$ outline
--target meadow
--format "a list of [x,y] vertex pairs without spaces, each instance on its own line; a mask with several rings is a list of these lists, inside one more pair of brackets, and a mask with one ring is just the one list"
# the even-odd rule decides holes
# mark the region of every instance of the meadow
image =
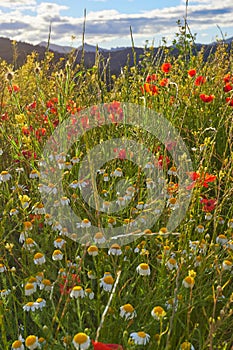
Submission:
[[[220,40],[217,50],[204,59],[204,50],[194,54],[192,37],[180,35],[177,39],[178,57],[164,44],[155,56],[153,47],[147,46],[139,64],[123,67],[120,75],[109,78],[109,61],[104,63],[97,49],[95,65],[89,69],[75,63],[75,51],[55,65],[52,52],[47,52],[43,61],[38,61],[36,53],[28,56],[25,64],[17,69],[0,60],[0,217],[0,349],[58,349],[179,350],[232,349],[233,339],[233,287],[233,217],[232,194],[233,166],[233,78],[232,49],[228,52],[225,43]],[[177,146],[181,139],[186,146],[187,153]],[[89,157],[93,148],[94,152],[91,162]],[[172,136],[171,125],[177,132]],[[104,151],[97,147],[106,144]],[[55,134],[58,127],[63,133]],[[143,152],[137,153],[142,144]]]

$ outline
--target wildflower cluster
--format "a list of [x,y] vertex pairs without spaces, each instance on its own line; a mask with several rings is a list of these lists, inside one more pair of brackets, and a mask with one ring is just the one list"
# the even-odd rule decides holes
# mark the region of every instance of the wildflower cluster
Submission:
[[[25,64],[14,72],[4,64],[0,66],[0,74],[4,84],[0,86],[0,194],[0,242],[0,349],[104,349],[133,350],[138,346],[147,349],[198,349],[217,348],[226,349],[233,342],[230,324],[233,298],[232,282],[233,268],[232,145],[233,72],[230,60],[223,62],[227,54],[221,44],[214,55],[205,62],[201,52],[182,65],[180,59],[168,54],[154,57],[147,49],[139,67],[124,67],[119,77],[109,77],[111,82],[107,90],[101,71],[102,63],[96,55],[96,66],[89,70],[74,64],[70,55],[68,63],[62,62],[52,70],[53,57],[49,52],[41,63],[34,55],[30,56]],[[161,128],[156,136],[138,125],[125,125],[125,104],[119,101],[128,101],[138,106],[137,111],[154,111],[156,115],[163,114],[182,136],[190,155],[179,152],[179,136],[175,139]],[[57,140],[55,129],[64,124],[66,132],[64,144],[72,145],[65,153]],[[97,146],[112,139],[113,134],[115,140],[106,148],[107,160],[102,164],[98,163],[103,153]],[[174,225],[183,212],[182,221],[174,228],[169,224],[171,217]],[[96,163],[88,160],[94,147]],[[142,157],[138,157],[140,145],[144,147]],[[61,176],[56,179],[56,170]]]

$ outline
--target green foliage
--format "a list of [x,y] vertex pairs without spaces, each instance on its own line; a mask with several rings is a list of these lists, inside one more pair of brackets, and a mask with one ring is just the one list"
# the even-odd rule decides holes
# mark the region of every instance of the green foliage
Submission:
[[[189,32],[187,24],[178,23],[180,31],[174,43],[180,52],[176,58],[164,43],[155,55],[153,47],[146,47],[139,65],[122,67],[121,75],[111,78],[111,83],[107,87],[108,62],[102,61],[101,54],[97,52],[95,65],[88,69],[75,65],[74,51],[65,62],[61,61],[58,65],[53,65],[53,55],[48,52],[42,62],[38,61],[36,54],[32,54],[22,67],[14,70],[3,63],[0,64],[0,135],[1,163],[0,200],[1,206],[0,237],[0,349],[10,349],[13,342],[21,336],[26,339],[31,333],[46,340],[43,349],[64,349],[64,338],[68,349],[73,349],[72,340],[76,333],[84,332],[94,340],[98,331],[98,338],[105,343],[119,343],[126,349],[186,349],[184,342],[191,342],[195,349],[229,349],[232,342],[232,304],[233,218],[232,195],[233,165],[232,133],[233,79],[232,56],[221,43],[215,54],[210,55],[208,61],[204,62],[202,50],[197,56],[193,54],[194,38]],[[43,147],[58,125],[69,118],[79,118],[79,124],[85,132],[69,151],[63,172],[62,185],[72,207],[86,223],[121,226],[133,222],[138,212],[146,213],[148,209],[134,208],[147,201],[146,178],[141,169],[130,160],[124,159],[124,150],[116,150],[116,158],[104,165],[110,180],[104,182],[104,175],[100,172],[97,177],[97,188],[101,198],[110,201],[118,199],[119,179],[109,175],[120,167],[128,184],[138,191],[131,202],[132,206],[113,213],[99,212],[82,202],[81,191],[71,188],[70,184],[77,179],[80,163],[92,148],[113,137],[132,139],[151,149],[164,173],[165,183],[166,204],[155,226],[149,227],[145,235],[126,246],[118,247],[121,255],[114,255],[93,240],[85,245],[77,242],[51,222],[50,213],[44,213],[39,191],[38,170]],[[184,141],[190,153],[195,172],[193,176],[193,191],[185,190],[192,198],[185,217],[175,232],[166,232],[166,222],[174,207],[179,189],[179,180],[176,174],[172,158],[166,145],[161,145],[159,140],[137,127],[119,126],[116,121],[110,125],[89,130],[82,112],[93,106],[109,103],[116,109],[119,102],[129,102],[149,108],[162,115],[174,125]],[[145,347],[135,346],[129,334],[139,331],[150,334],[150,341]],[[75,285],[93,289],[94,297],[70,298],[70,292]],[[100,280],[106,272],[110,272],[114,280],[116,290],[112,295],[100,286]],[[138,316],[131,319],[120,318],[119,308],[128,303],[132,304]],[[26,311],[22,308],[30,301],[34,303],[39,298],[45,299],[46,305],[31,311]],[[155,306],[161,306],[166,314],[158,320],[152,318],[151,311]],[[151,272],[148,276],[141,276],[137,269],[141,263],[148,264]],[[35,283],[35,291],[30,295],[26,295],[25,286],[29,283]],[[35,263],[35,253],[42,253],[46,260],[40,265]],[[54,260],[54,252],[57,248],[61,251],[62,259]],[[195,282],[189,289],[183,281],[188,278]],[[90,247],[99,253],[92,257]],[[74,163],[74,157],[79,158],[80,162]],[[64,239],[64,245],[57,244]]]

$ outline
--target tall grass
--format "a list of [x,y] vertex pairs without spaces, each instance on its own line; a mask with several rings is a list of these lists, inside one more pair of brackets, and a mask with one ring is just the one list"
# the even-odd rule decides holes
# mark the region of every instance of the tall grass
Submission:
[[[203,50],[194,55],[190,49],[192,39],[184,35],[179,42],[180,55],[174,56],[171,49],[162,46],[156,55],[152,47],[147,47],[138,65],[122,67],[121,75],[111,77],[111,84],[107,86],[107,73],[109,68],[97,51],[95,64],[90,70],[75,64],[75,53],[71,53],[65,63],[54,64],[52,53],[47,52],[43,61],[39,62],[35,53],[27,57],[27,62],[16,70],[2,61],[0,65],[0,133],[1,164],[0,199],[1,207],[0,236],[0,345],[1,349],[22,349],[20,342],[30,349],[73,349],[76,343],[72,342],[76,333],[83,332],[91,339],[104,343],[116,343],[127,349],[230,349],[233,343],[232,330],[233,215],[232,196],[233,162],[232,134],[233,82],[232,51],[228,52],[225,44],[219,43],[217,50],[204,61]],[[136,192],[131,201],[132,205],[110,215],[105,211],[100,213],[83,202],[80,191],[69,186],[78,176],[79,164],[91,148],[113,137],[134,139],[151,149],[156,160],[155,165],[163,170],[166,204],[154,226],[148,228],[144,235],[123,246],[102,247],[97,238],[82,244],[53,221],[49,213],[45,213],[40,193],[42,180],[38,177],[41,156],[46,142],[58,126],[69,118],[86,131],[70,150],[64,161],[62,184],[70,205],[82,218],[83,224],[119,226],[131,224],[140,212],[146,214],[147,191],[145,174],[129,159],[129,149],[116,149],[116,158],[104,165],[104,172],[109,175],[109,181],[105,181],[102,171],[97,176],[97,191],[106,202],[118,199],[118,179],[110,176],[118,167]],[[148,108],[170,121],[184,141],[189,151],[194,170],[190,175],[191,187],[184,189],[183,196],[192,196],[185,217],[174,232],[166,232],[166,223],[171,213],[182,205],[178,200],[179,186],[178,171],[169,151],[169,138],[167,146],[140,128],[117,125],[117,119],[110,125],[88,130],[85,111],[100,105],[112,106],[113,119],[121,107],[117,102],[126,102]],[[103,279],[107,271],[113,278]],[[101,278],[106,290],[100,285]],[[128,319],[123,313],[128,310]],[[148,343],[146,334],[151,335]],[[69,136],[73,137],[71,127]],[[34,334],[38,339],[30,338]]]

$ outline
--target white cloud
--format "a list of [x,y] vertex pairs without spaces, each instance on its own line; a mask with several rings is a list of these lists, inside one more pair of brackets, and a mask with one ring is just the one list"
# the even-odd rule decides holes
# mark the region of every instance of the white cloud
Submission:
[[[0,9],[5,13],[1,17],[0,29],[2,36],[10,37],[12,39],[31,42],[35,44],[43,40],[47,40],[48,36],[50,21],[52,25],[51,41],[55,43],[66,44],[70,44],[72,34],[81,40],[83,24],[83,17],[78,18],[70,16],[66,16],[62,13],[70,8],[66,5],[60,5],[55,3],[43,2],[39,4],[34,0],[0,0]],[[136,45],[143,45],[146,39],[152,40],[156,37],[160,40],[164,36],[171,41],[174,37],[174,33],[178,31],[177,26],[177,19],[183,20],[185,13],[185,6],[181,5],[130,14],[122,13],[114,9],[98,11],[91,11],[87,13],[86,30],[86,41],[92,44],[107,42],[111,43],[117,40],[124,41],[128,38],[130,46],[130,25],[132,28]],[[188,19],[192,32],[213,29],[217,31],[217,24],[222,28],[229,26],[232,21],[233,11],[233,5],[232,0],[226,0],[223,2],[219,0],[212,0],[211,3],[204,0],[189,1],[188,14]],[[24,9],[29,9],[30,11],[25,14]]]
[[29,7],[30,6],[35,6],[36,4],[36,0],[1,0],[0,5],[0,6],[4,8],[16,9],[14,8],[18,7],[22,9],[25,9]]
[[59,15],[62,10],[68,10],[69,8],[68,6],[60,5],[55,3],[43,2],[41,4],[37,5],[36,10],[36,11],[39,17],[41,14],[42,16],[47,15],[52,15],[50,16]]

